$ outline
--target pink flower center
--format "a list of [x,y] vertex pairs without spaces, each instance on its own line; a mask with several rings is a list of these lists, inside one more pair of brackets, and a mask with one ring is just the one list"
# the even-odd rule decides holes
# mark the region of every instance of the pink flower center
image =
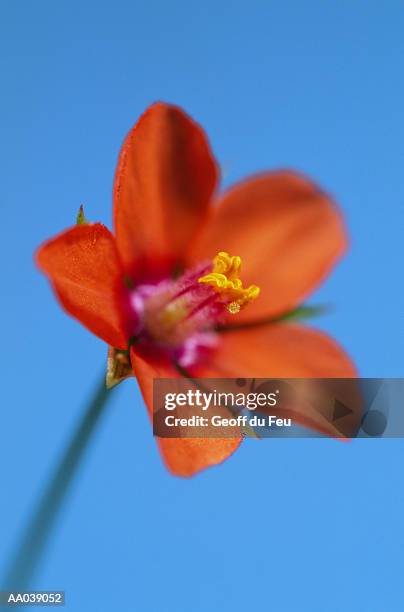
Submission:
[[243,307],[258,296],[259,288],[253,285],[245,289],[238,277],[241,261],[239,257],[230,257],[226,252],[220,252],[211,263],[202,264],[187,272],[177,279],[166,279],[156,284],[144,284],[137,287],[130,295],[130,306],[137,322],[133,331],[137,342],[146,348],[163,352],[183,367],[191,366],[201,359],[205,353],[216,346],[217,342],[216,326],[223,324],[230,313],[235,314]]

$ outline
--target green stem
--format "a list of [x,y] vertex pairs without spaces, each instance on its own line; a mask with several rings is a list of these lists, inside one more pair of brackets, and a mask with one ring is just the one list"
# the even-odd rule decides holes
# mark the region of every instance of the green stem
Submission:
[[28,589],[44,553],[51,534],[73,481],[77,473],[88,446],[103,413],[111,392],[106,389],[104,376],[102,382],[98,387],[84,415],[60,460],[36,508],[30,518],[23,533],[14,557],[11,562],[3,583],[4,590]]

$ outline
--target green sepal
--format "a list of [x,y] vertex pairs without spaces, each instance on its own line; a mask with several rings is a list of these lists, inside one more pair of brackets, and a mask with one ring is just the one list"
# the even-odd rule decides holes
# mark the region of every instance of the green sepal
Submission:
[[326,314],[332,309],[330,305],[302,305],[293,310],[281,315],[274,320],[279,321],[299,321],[309,319]]
[[271,317],[266,317],[249,321],[237,323],[219,325],[216,329],[218,331],[224,333],[241,329],[255,328],[269,325],[281,322],[297,322],[311,319],[317,316],[327,314],[332,308],[328,305],[302,305],[288,312]]
[[106,379],[106,387],[109,389],[115,386],[124,380],[134,375],[128,351],[116,349],[109,346],[108,353]]
[[83,225],[88,224],[88,220],[86,218],[84,212],[84,208],[81,204],[76,218],[76,224],[79,225]]

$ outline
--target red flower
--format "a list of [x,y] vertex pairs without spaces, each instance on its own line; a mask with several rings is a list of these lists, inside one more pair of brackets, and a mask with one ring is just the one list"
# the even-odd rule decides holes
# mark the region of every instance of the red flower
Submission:
[[[114,184],[114,235],[102,224],[82,224],[69,229],[45,243],[37,253],[37,263],[49,278],[63,308],[112,347],[130,350],[132,365],[146,403],[151,413],[153,377],[179,377],[176,363],[180,363],[196,377],[355,377],[354,366],[338,345],[323,333],[294,324],[269,322],[275,318],[296,308],[325,277],[347,248],[344,225],[338,211],[327,195],[308,179],[291,171],[264,173],[239,183],[224,193],[217,195],[218,169],[203,130],[179,108],[159,102],[149,108],[128,135],[121,150]],[[175,474],[189,476],[206,467],[223,461],[238,447],[240,439],[158,439],[160,450],[169,469]],[[243,286],[239,276],[240,260],[243,280],[254,285]]]

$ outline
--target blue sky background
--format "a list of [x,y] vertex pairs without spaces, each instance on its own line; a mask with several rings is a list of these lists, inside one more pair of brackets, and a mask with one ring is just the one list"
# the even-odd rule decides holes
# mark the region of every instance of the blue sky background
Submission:
[[[59,309],[46,282],[34,268],[31,254],[41,241],[72,223],[79,205],[84,201],[88,218],[111,224],[111,182],[122,138],[146,106],[157,99],[178,103],[204,125],[225,171],[225,184],[261,169],[290,165],[310,174],[335,195],[345,212],[353,244],[348,257],[311,301],[336,303],[336,311],[318,320],[318,326],[336,336],[354,358],[363,376],[404,376],[402,243],[404,235],[404,128],[403,124],[404,10],[402,2],[297,0],[236,2],[134,1],[97,2],[59,1],[14,2],[2,0],[0,21],[2,134],[0,152],[2,371],[0,470],[0,570],[4,565],[23,523],[81,415],[105,362],[105,346]],[[187,482],[168,476],[158,456],[136,383],[131,379],[117,390],[72,490],[35,586],[44,589],[66,589],[69,610],[88,612],[120,611],[165,612],[267,610],[278,612],[397,612],[403,610],[404,441],[400,440],[359,440],[348,445],[328,440],[248,441],[230,461]]]

